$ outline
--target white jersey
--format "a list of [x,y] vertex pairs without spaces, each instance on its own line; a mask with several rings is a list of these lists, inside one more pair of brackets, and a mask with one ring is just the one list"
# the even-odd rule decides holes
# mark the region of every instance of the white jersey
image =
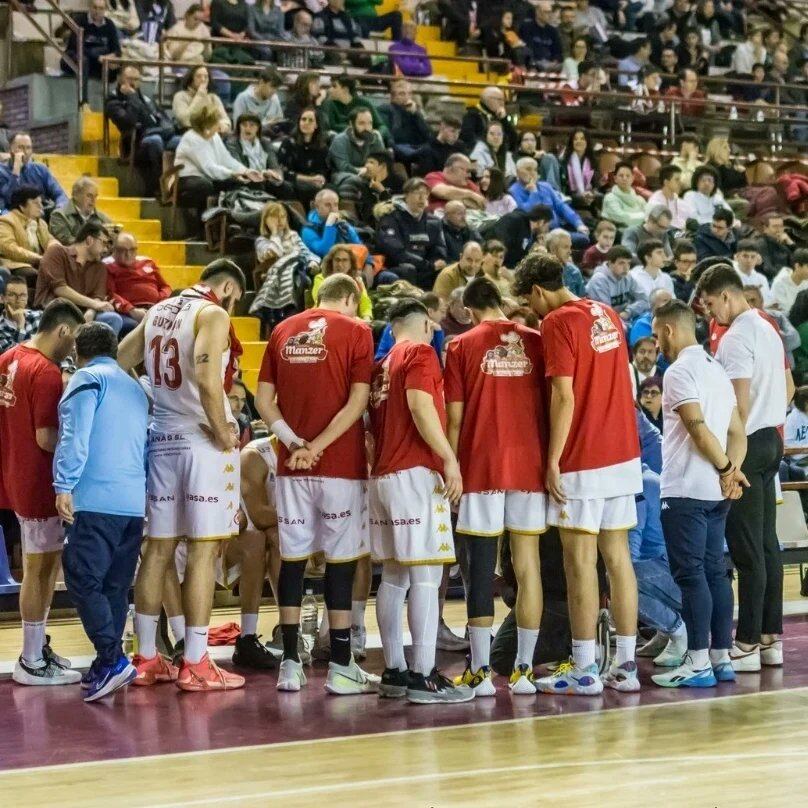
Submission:
[[[267,473],[265,483],[267,501],[274,509],[276,505],[277,450],[276,445],[277,439],[273,436],[257,439],[250,442],[244,447],[245,450],[249,448],[256,450],[267,467]],[[248,529],[252,530],[256,529],[250,517],[245,503],[242,498],[241,507],[247,518]]]
[[[145,335],[145,364],[153,395],[153,414],[152,429],[157,432],[200,432],[200,424],[207,424],[207,418],[201,402],[194,360],[197,318],[202,309],[215,304],[207,299],[194,288],[185,290],[180,296],[168,299],[152,307],[146,316]],[[228,399],[222,386],[222,395],[227,421],[233,420]],[[230,357],[229,345],[222,356],[222,382]]]

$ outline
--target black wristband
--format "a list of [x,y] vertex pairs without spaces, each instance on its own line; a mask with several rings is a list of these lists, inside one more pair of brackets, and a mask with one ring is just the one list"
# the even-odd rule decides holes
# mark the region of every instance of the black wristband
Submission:
[[721,469],[716,469],[721,477],[726,474],[733,469],[733,463],[729,459],[727,465]]

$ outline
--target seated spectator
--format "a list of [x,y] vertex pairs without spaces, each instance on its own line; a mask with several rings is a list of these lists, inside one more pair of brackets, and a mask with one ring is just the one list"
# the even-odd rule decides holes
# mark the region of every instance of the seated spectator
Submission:
[[3,117],[3,105],[0,101],[0,158],[4,159],[8,159],[10,148],[10,144],[11,136],[7,125]]
[[446,250],[447,262],[453,263],[459,260],[464,247],[469,242],[481,242],[480,233],[468,225],[465,205],[460,200],[448,201],[444,210],[444,216],[441,223],[441,227]]
[[690,303],[696,287],[691,281],[691,276],[698,260],[695,249],[690,241],[682,239],[675,243],[674,248],[673,266],[670,274],[673,284],[675,297],[685,303]]
[[97,210],[98,186],[90,177],[82,176],[74,182],[71,193],[71,199],[63,206],[53,211],[49,223],[49,228],[53,236],[61,243],[65,245],[72,244],[79,229],[87,221],[96,221],[108,228],[111,224],[111,220],[106,214]]
[[467,52],[467,44],[469,39],[479,35],[479,29],[472,27],[472,0],[436,0],[437,12],[442,24],[443,34],[446,39],[456,44],[461,55]]
[[661,83],[660,88],[663,95],[667,95],[668,91],[673,88],[678,87],[680,79],[679,61],[677,49],[673,46],[667,46],[661,52],[659,62]]
[[[213,36],[230,40],[230,45],[216,45],[211,56],[212,61],[240,64],[247,64],[246,58],[254,59],[251,51],[241,46],[248,38],[249,10],[245,0],[212,0],[210,4],[210,24]],[[238,113],[234,113],[234,117],[238,118]]]
[[294,187],[285,181],[284,172],[272,143],[268,138],[260,136],[261,122],[258,116],[251,113],[244,113],[237,119],[235,132],[226,145],[231,155],[246,168],[260,172],[264,180],[263,188],[268,193],[280,199],[292,199],[296,197]]
[[138,255],[138,240],[130,233],[120,231],[115,240],[112,256],[104,260],[107,271],[107,293],[115,309],[122,317],[123,321],[120,336],[124,336],[140,322],[152,306],[171,296],[172,292],[171,286],[165,282],[156,263],[149,257]]
[[361,48],[362,31],[356,20],[345,10],[346,0],[328,0],[326,6],[314,16],[313,34],[323,45],[342,48]]
[[[689,28],[684,33],[677,50],[679,64],[683,69],[688,69],[695,75],[706,75],[709,68],[710,54],[702,39],[701,33],[695,28]],[[684,111],[685,115],[692,114]]]
[[[247,34],[249,39],[254,41],[283,40],[285,21],[282,0],[259,0],[248,8]],[[274,58],[271,46],[263,45],[260,47],[251,49],[252,54],[262,61],[270,61]]]
[[26,278],[35,278],[43,255],[50,244],[57,242],[49,231],[43,217],[44,210],[41,196],[37,188],[23,185],[18,187],[12,194],[8,213],[0,217],[0,264],[4,269]]
[[383,139],[387,140],[389,133],[384,122],[373,104],[367,99],[356,93],[357,80],[345,74],[333,77],[328,97],[322,105],[322,111],[331,132],[336,133],[342,133],[348,126],[353,112],[358,109],[364,109],[370,111],[372,119],[372,128],[380,133]]
[[453,337],[469,331],[474,325],[470,312],[465,306],[463,302],[463,295],[464,287],[457,287],[449,294],[446,306],[446,314],[440,324],[445,336],[444,347],[448,344],[449,340]]
[[658,374],[657,362],[659,355],[656,340],[651,334],[640,338],[630,346],[632,358],[629,367],[633,393],[637,398],[643,382],[653,378],[657,380]]
[[[176,18],[171,0],[135,0],[136,8],[140,26],[136,39],[152,47],[146,50],[157,55],[158,51],[157,44],[161,39],[165,31],[170,29],[176,24]],[[215,27],[213,31],[213,36],[219,36]]]
[[561,178],[562,190],[570,197],[573,208],[594,213],[601,202],[602,197],[598,190],[600,179],[597,161],[589,138],[585,129],[572,129],[563,156]]
[[536,330],[540,330],[540,322],[538,317],[529,306],[520,306],[512,311],[508,318],[511,322],[516,322],[529,328]]
[[701,165],[692,173],[692,188],[683,195],[684,202],[689,205],[693,212],[693,217],[701,225],[710,223],[715,212],[720,209],[730,210],[717,186],[717,174],[713,168]]
[[516,174],[515,165],[512,154],[505,145],[502,124],[498,121],[492,121],[488,124],[485,134],[485,140],[478,141],[472,150],[470,158],[474,165],[474,173],[479,180],[486,168],[498,167],[505,175],[506,179],[513,181]]
[[538,204],[528,211],[518,209],[502,217],[485,230],[484,234],[485,238],[495,238],[503,243],[506,249],[505,264],[507,268],[513,269],[529,251],[536,241],[549,231],[554,215],[553,210],[547,205]]
[[505,245],[495,239],[488,239],[482,245],[483,256],[482,265],[483,274],[496,285],[504,299],[512,296],[513,273],[504,266],[505,256]]
[[[443,353],[444,335],[441,324],[446,315],[447,309],[447,301],[440,299],[435,293],[428,292],[418,299],[420,299],[426,309],[433,328],[433,335],[431,343],[442,363]],[[391,324],[387,323],[381,335],[374,359],[379,361],[385,358],[395,343]]]
[[379,111],[391,135],[395,157],[409,167],[425,153],[427,144],[432,137],[432,132],[422,112],[413,98],[411,84],[405,80],[397,80],[390,83],[390,102],[379,106]]
[[661,240],[667,260],[673,257],[673,248],[671,232],[671,215],[669,209],[662,205],[649,206],[646,210],[646,220],[641,224],[628,227],[624,230],[621,240],[621,244],[629,249],[633,254],[638,255],[639,247],[648,240]]
[[610,220],[620,227],[629,227],[635,225],[641,225],[647,218],[647,203],[633,188],[634,173],[633,168],[629,163],[622,162],[617,164],[614,173],[614,186],[604,195],[602,207],[602,216]]
[[741,278],[744,287],[754,287],[760,290],[763,302],[768,308],[772,301],[769,281],[767,277],[757,270],[761,262],[761,258],[755,239],[743,239],[738,241],[733,262],[734,267]]
[[322,111],[321,106],[327,95],[321,85],[320,74],[314,71],[307,71],[299,74],[291,88],[287,92],[284,106],[287,128],[290,132],[292,128],[298,121],[304,109],[313,108],[317,114],[317,123],[323,130],[327,129],[325,117]]
[[682,188],[691,188],[693,175],[694,171],[703,165],[703,161],[699,153],[699,145],[697,137],[691,133],[685,133],[679,138],[680,150],[679,155],[671,159],[671,165],[678,167],[682,171],[681,180],[681,184]]
[[66,247],[55,241],[51,243],[41,260],[36,282],[35,306],[42,308],[56,298],[65,298],[80,308],[84,313],[87,323],[93,320],[107,324],[118,335],[124,322],[108,298],[106,265],[101,260],[108,247],[109,235],[103,226],[95,222],[86,222],[79,231],[74,244]]
[[486,201],[485,212],[486,216],[497,218],[516,209],[517,205],[515,199],[506,191],[506,182],[504,173],[496,166],[485,170],[480,180],[480,188]]
[[675,49],[678,43],[677,30],[676,22],[669,17],[665,17],[658,22],[654,32],[651,36],[651,62],[659,67],[662,67],[661,60],[662,52],[667,48]]
[[31,136],[25,132],[17,132],[11,139],[9,144],[10,158],[0,164],[0,213],[9,209],[13,192],[21,186],[31,186],[37,189],[47,210],[68,203],[68,198],[47,166],[34,160]]
[[217,106],[206,103],[191,115],[191,128],[182,137],[176,152],[175,163],[181,166],[178,176],[178,200],[183,206],[203,210],[207,207],[207,199],[223,190],[228,190],[251,183],[258,185],[264,182],[264,175],[259,171],[245,167],[229,153],[219,133],[220,120]]
[[174,96],[172,102],[172,111],[179,130],[184,131],[190,128],[190,115],[197,109],[206,104],[210,104],[216,107],[219,112],[220,134],[225,135],[231,131],[231,122],[218,95],[209,89],[210,75],[207,67],[203,64],[198,64],[187,71],[181,81],[181,88]]
[[482,275],[482,266],[483,254],[479,243],[472,241],[464,245],[458,261],[445,267],[438,275],[434,284],[433,291],[440,299],[449,300],[451,292],[456,289],[464,287],[472,278]]
[[731,259],[734,255],[736,247],[736,237],[733,231],[734,216],[732,211],[722,208],[716,210],[710,224],[700,225],[693,240],[698,260],[710,257],[717,257]]
[[793,256],[793,241],[785,230],[783,215],[776,213],[770,213],[765,217],[761,236],[758,241],[758,251],[762,259],[760,271],[771,281],[779,274],[783,267],[792,266]]
[[605,44],[608,39],[608,31],[610,27],[603,10],[599,7],[591,4],[588,0],[575,0],[576,12],[574,20],[575,27],[591,38],[591,41],[600,44]]
[[782,312],[788,315],[792,308],[798,294],[808,287],[808,249],[800,248],[793,253],[793,269],[787,266],[783,267],[771,283],[771,291],[773,302]]
[[381,134],[373,128],[373,117],[371,111],[364,107],[356,107],[350,114],[348,127],[333,138],[329,150],[329,158],[334,170],[333,182],[340,194],[357,200],[361,198],[363,190],[363,180],[367,171],[366,165],[369,155],[383,152],[385,147]]
[[450,157],[455,154],[463,154],[468,151],[463,143],[459,140],[459,136],[461,124],[459,120],[451,116],[443,116],[440,120],[437,134],[431,135],[418,159],[417,165],[413,170],[420,176],[425,176],[431,173],[441,171]]
[[662,406],[662,379],[657,375],[653,375],[640,383],[637,397],[640,404],[641,411],[651,424],[655,427],[662,433],[663,429]]
[[648,298],[638,283],[630,274],[632,255],[627,248],[617,245],[609,249],[602,264],[598,266],[586,285],[585,296],[608,305],[625,321],[630,323],[648,310],[649,305]]
[[637,83],[633,91],[633,99],[630,106],[631,110],[639,115],[647,115],[653,112],[664,113],[665,107],[660,95],[661,81],[661,75],[659,69],[649,63],[637,76]]
[[362,178],[362,183],[358,208],[359,218],[364,222],[375,222],[374,208],[378,203],[390,200],[393,196],[401,193],[403,186],[402,178],[393,171],[393,161],[388,151],[380,151],[369,153],[365,163],[365,172]]
[[481,195],[479,187],[470,179],[472,164],[467,156],[457,153],[449,157],[442,171],[432,172],[426,175],[425,180],[430,189],[430,199],[429,208],[430,212],[442,210],[448,201],[456,200],[460,201],[469,208],[480,210],[485,210],[485,198]]
[[673,283],[669,275],[663,271],[667,258],[662,241],[650,239],[643,242],[638,248],[636,253],[641,265],[633,268],[630,272],[631,277],[635,280],[646,298],[650,299],[651,294],[655,289],[662,288],[668,290],[673,297],[674,292]]
[[[129,149],[129,135],[135,132],[135,164],[140,170],[145,186],[147,195],[154,196],[159,192],[159,180],[162,172],[163,154],[165,150],[176,150],[179,142],[171,120],[154,101],[140,90],[141,76],[139,69],[133,66],[126,66],[120,71],[116,85],[106,102],[106,114],[121,133],[123,150]],[[219,119],[217,110],[216,124],[218,128]]]
[[346,221],[339,209],[339,196],[331,189],[322,189],[314,198],[313,210],[308,214],[307,225],[301,230],[301,236],[305,244],[311,252],[322,259],[335,244],[362,244],[361,240],[354,227]]
[[297,195],[304,207],[308,208],[317,193],[324,188],[330,177],[330,167],[328,159],[327,132],[319,125],[316,108],[308,107],[301,111],[291,136],[283,141],[278,152],[278,160],[284,170],[286,179],[294,188]]
[[312,16],[307,10],[300,10],[294,15],[292,28],[291,32],[285,32],[284,39],[286,43],[302,46],[306,50],[295,50],[288,48],[280,49],[278,55],[278,62],[281,67],[290,68],[321,69],[325,62],[325,53],[319,50],[315,50],[311,47],[318,45],[318,40],[311,34],[315,24]]
[[[195,64],[201,64],[210,56],[211,48],[210,43],[211,33],[210,29],[205,23],[205,12],[201,4],[194,2],[186,9],[183,19],[177,22],[167,32],[167,39],[164,44],[166,58],[177,61]],[[170,37],[182,37],[182,40],[174,40]]]
[[563,61],[560,73],[565,79],[575,81],[579,79],[579,71],[580,65],[586,62],[589,57],[589,38],[584,35],[574,37],[570,53]]
[[[650,294],[649,303],[650,310],[638,317],[630,327],[628,342],[630,347],[636,345],[638,341],[643,338],[651,338],[655,340],[652,333],[652,321],[655,311],[674,298],[667,289],[659,288]],[[662,362],[664,358],[660,357],[658,363]],[[636,392],[636,379],[634,389]]]
[[514,25],[514,16],[513,11],[505,9],[497,20],[489,25],[482,26],[482,41],[485,54],[491,58],[506,59],[516,66],[524,67],[527,63],[528,55],[525,44],[520,37]]
[[668,210],[671,216],[670,225],[675,231],[685,231],[687,224],[687,220],[693,218],[694,212],[686,202],[680,198],[682,171],[678,166],[671,164],[662,167],[659,176],[661,187],[651,195],[647,201],[649,207],[661,206]]
[[541,70],[556,66],[562,61],[563,56],[560,36],[557,27],[553,22],[553,4],[547,0],[541,0],[535,6],[534,18],[525,20],[519,28],[519,36],[526,45],[529,53],[529,60],[534,69]]
[[345,244],[340,244],[332,247],[323,259],[320,265],[320,272],[314,277],[311,292],[314,307],[318,305],[318,291],[324,280],[334,273],[341,273],[346,274],[353,278],[359,288],[360,294],[357,312],[357,317],[368,322],[372,320],[372,303],[362,278],[361,268],[355,251]]
[[446,266],[446,247],[440,220],[426,212],[429,196],[429,188],[425,181],[419,178],[410,178],[403,187],[404,200],[395,203],[392,211],[379,220],[376,238],[377,248],[384,255],[386,266],[399,277],[404,279],[423,289],[431,289],[437,273]]
[[740,166],[732,165],[731,152],[729,141],[726,137],[712,137],[705,148],[705,164],[709,167],[713,168],[717,176],[717,186],[726,198],[733,196],[738,190],[747,186],[746,172]]
[[537,134],[531,131],[523,131],[519,139],[518,146],[513,158],[517,161],[523,157],[531,157],[537,161],[539,169],[539,178],[543,181],[548,182],[555,190],[562,191],[563,187],[561,172],[560,161],[554,154],[543,151],[539,146]]
[[748,29],[746,39],[737,45],[733,53],[730,67],[735,74],[750,75],[755,64],[765,62],[767,57],[766,50],[763,44],[763,29],[758,27]]
[[782,341],[789,367],[794,367],[795,363],[794,352],[801,347],[801,336],[783,312],[765,305],[762,290],[758,287],[747,285],[744,289],[744,295],[748,304],[754,309],[759,310],[771,322],[775,323]]
[[704,115],[706,94],[698,88],[698,74],[692,69],[686,67],[679,72],[679,86],[667,89],[666,98],[675,103],[677,112],[682,116],[691,117],[700,117]]
[[649,40],[644,38],[640,38],[633,41],[630,45],[629,54],[617,63],[618,75],[617,83],[619,88],[627,88],[632,90],[638,85],[639,76],[649,63],[651,55],[651,44]]
[[[383,33],[389,29],[391,34],[390,38],[395,41],[401,38],[403,27],[402,16],[399,11],[378,14],[375,7],[382,4],[382,0],[345,0],[345,8],[347,13],[359,26],[363,37],[368,38],[371,32]],[[409,24],[414,26],[414,22]]]
[[140,20],[138,14],[135,0],[108,0],[106,11],[106,15],[113,23],[123,37],[130,37],[136,34],[140,29]]
[[572,261],[572,239],[570,234],[562,228],[556,228],[549,233],[545,240],[547,251],[561,262],[563,266],[562,279],[565,287],[579,298],[585,296],[585,286],[582,273]]
[[598,222],[594,233],[596,242],[584,252],[581,262],[581,268],[584,275],[588,277],[601,265],[605,262],[607,254],[614,245],[617,229],[613,222],[603,219]]
[[414,41],[417,34],[417,24],[411,21],[404,21],[401,27],[401,36],[395,39],[388,52],[393,69],[402,75],[410,77],[427,77],[432,75],[432,66],[426,48]]
[[269,130],[285,118],[278,91],[284,86],[283,78],[279,72],[271,67],[267,67],[259,75],[257,81],[238,94],[233,104],[233,119],[236,120],[244,114],[248,113],[256,116],[260,119],[263,130]]
[[2,296],[2,314],[0,314],[0,355],[15,345],[29,340],[37,330],[43,312],[28,308],[29,292],[26,279],[20,276],[12,275],[5,281],[5,289]]
[[467,109],[462,120],[460,134],[460,139],[468,150],[473,149],[478,142],[485,139],[488,126],[491,122],[496,121],[502,125],[504,140],[507,149],[512,150],[516,147],[518,139],[517,131],[513,123],[509,118],[507,112],[504,91],[498,87],[492,86],[484,89],[481,94],[479,103],[475,106]]

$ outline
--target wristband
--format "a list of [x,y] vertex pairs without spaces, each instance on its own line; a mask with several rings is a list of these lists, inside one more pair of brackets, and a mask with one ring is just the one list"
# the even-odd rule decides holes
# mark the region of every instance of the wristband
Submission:
[[287,449],[291,451],[293,444],[301,448],[304,444],[303,440],[299,438],[283,419],[278,419],[270,425],[271,432],[276,435],[279,440],[285,445]]
[[716,469],[721,477],[730,472],[733,468],[733,464],[731,460],[729,460],[726,466],[720,469]]

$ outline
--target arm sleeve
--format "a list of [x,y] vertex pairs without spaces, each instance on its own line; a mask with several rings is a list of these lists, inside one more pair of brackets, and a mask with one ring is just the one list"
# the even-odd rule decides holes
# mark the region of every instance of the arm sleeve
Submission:
[[692,375],[680,366],[672,365],[665,374],[664,387],[664,398],[671,410],[675,411],[682,405],[686,403],[699,402],[698,390]]
[[404,384],[405,390],[418,390],[432,394],[440,380],[441,375],[440,366],[435,352],[431,345],[425,345],[418,346],[418,350],[414,352],[409,362],[405,373]]
[[461,344],[454,339],[449,345],[446,352],[446,361],[444,373],[444,389],[445,399],[447,403],[465,402],[463,379],[463,375],[461,349]]
[[343,138],[335,138],[332,142],[329,151],[329,156],[335,171],[343,173],[357,174],[358,170],[350,161],[348,151],[347,140]]
[[736,379],[751,379],[753,375],[754,359],[754,350],[740,334],[727,332],[721,340],[716,356],[731,380]]
[[556,318],[545,318],[542,327],[546,374],[547,378],[558,377],[573,377],[576,364],[575,352],[570,335],[566,326]]
[[361,383],[370,384],[373,367],[374,356],[373,355],[373,342],[372,333],[369,327],[363,326],[357,326],[358,333],[354,348],[351,367],[351,371],[350,384],[356,384]]
[[94,416],[101,390],[100,381],[92,374],[79,370],[74,376],[59,407],[59,415],[61,423],[60,435],[54,459],[54,488],[57,493],[67,493],[72,491],[78,483],[87,461]]
[[54,210],[51,215],[49,226],[51,234],[61,243],[65,245],[72,243],[73,239],[69,227],[68,222],[64,214],[61,210]]
[[108,273],[107,278],[107,293],[116,310],[120,313],[126,314],[134,308],[133,304],[120,294],[118,292],[114,276]]

